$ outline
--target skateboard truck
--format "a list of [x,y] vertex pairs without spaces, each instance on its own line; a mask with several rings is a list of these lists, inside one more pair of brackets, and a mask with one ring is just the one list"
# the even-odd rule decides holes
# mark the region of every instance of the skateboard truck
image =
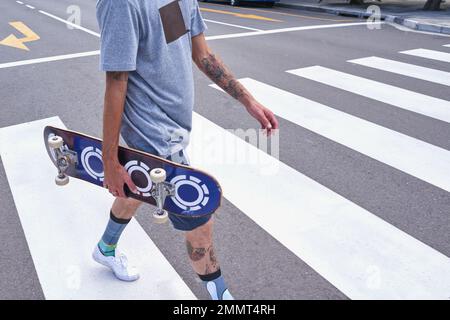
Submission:
[[166,171],[161,168],[156,168],[150,171],[150,177],[154,185],[151,192],[152,197],[156,200],[156,210],[152,213],[156,223],[165,223],[168,218],[168,212],[163,209],[166,197],[169,196],[173,196],[175,193],[175,186],[165,181],[166,177]]
[[[156,168],[150,171],[150,177],[153,184],[151,192],[152,197],[156,200],[156,208],[153,213],[154,218],[156,223],[165,223],[168,219],[168,212],[164,208],[164,204],[167,196],[171,196],[175,195],[175,185],[165,181],[166,177],[166,171],[161,168]],[[53,152],[55,157],[56,165],[58,169],[58,174],[55,179],[55,183],[60,186],[63,186],[69,183],[69,177],[66,173],[71,164],[77,164],[77,154],[74,152],[64,147],[64,140],[59,136],[52,136],[48,138],[48,145]]]
[[76,153],[71,151],[66,148],[63,149],[64,141],[61,137],[57,136],[53,136],[48,138],[48,145],[54,152],[56,163],[58,170],[58,174],[55,179],[55,183],[60,186],[63,186],[69,183],[69,176],[65,173],[69,167],[71,163],[76,165],[77,159]]

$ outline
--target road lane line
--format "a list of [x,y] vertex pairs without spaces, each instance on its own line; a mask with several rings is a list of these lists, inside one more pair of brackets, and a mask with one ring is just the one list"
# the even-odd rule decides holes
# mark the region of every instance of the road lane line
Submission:
[[[287,120],[356,151],[445,190],[450,192],[450,180],[446,173],[450,172],[450,151],[444,149],[389,129],[313,101],[258,81],[248,78],[239,80],[252,94],[260,102],[279,116]],[[217,85],[210,85],[214,88],[221,90]]]
[[38,12],[56,20],[64,23],[75,28],[83,31],[97,37],[100,37],[100,34],[98,33],[83,27],[68,21],[64,19],[58,17],[45,11],[41,10],[38,11]]
[[[215,40],[235,38],[279,33],[295,31],[309,30],[325,28],[347,27],[354,26],[363,25],[367,23],[365,22],[363,23],[337,24],[330,25],[312,26],[288,28],[269,30],[239,33],[206,37],[206,40],[210,41]],[[91,52],[71,54],[58,56],[35,59],[26,60],[7,63],[0,64],[0,68],[6,68],[31,64],[69,59],[81,57],[94,55],[98,55],[100,51],[91,51]],[[66,24],[71,25],[94,36],[99,37],[100,35],[95,32],[80,26],[78,26],[65,20],[43,11],[38,11],[48,16]]]
[[[239,7],[239,10],[262,12],[265,13],[282,15],[287,16],[291,16],[309,19],[318,20],[328,21],[339,22],[347,22],[354,21],[354,19],[338,19],[322,18],[295,14],[277,11],[272,8],[268,10],[259,9],[251,8]],[[209,2],[208,7],[214,7],[215,6],[221,7],[225,7],[230,10],[229,5],[222,5],[217,3],[213,4]],[[207,8],[207,7],[201,6],[199,7],[203,8]]]
[[450,44],[446,44],[448,45],[443,45],[446,47],[450,47]]
[[[355,23],[341,23],[325,25],[304,26],[298,27],[293,27],[277,29],[259,31],[255,32],[246,32],[240,33],[211,36],[207,37],[208,41],[217,40],[235,38],[257,36],[271,34],[275,34],[289,32],[310,30],[323,29],[335,28],[346,27],[358,26],[367,25],[367,22],[357,22]],[[385,24],[382,20],[381,22],[377,22],[371,23],[371,25],[378,24]]]
[[17,61],[5,63],[0,64],[0,69],[1,69],[20,66],[34,64],[49,62],[54,61],[64,60],[77,58],[91,56],[99,55],[101,51],[97,50],[95,51],[83,52],[79,53],[63,55],[41,58],[26,60]]
[[425,49],[419,48],[421,49],[416,49],[404,51],[401,51],[400,53],[409,55],[414,56],[430,59],[446,62],[450,62],[450,53],[443,52],[439,51]]
[[22,5],[25,4],[21,1],[17,1],[15,2]]
[[[352,299],[412,299],[416,298],[431,299],[448,299],[450,290],[450,259],[437,251],[290,167],[198,114],[194,114],[192,136],[188,152],[193,165],[202,168],[216,177],[223,187],[224,195],[228,200],[337,288]],[[243,162],[217,163],[212,155],[227,155],[233,151],[230,146],[242,154],[247,154],[249,159],[259,159],[258,163]],[[279,168],[270,175],[261,175],[261,167]]]
[[401,62],[382,58],[373,56],[359,59],[348,60],[348,62],[377,69],[419,79],[444,85],[450,86],[450,72],[443,71]]
[[286,71],[289,73],[312,80],[359,95],[414,112],[446,122],[450,122],[450,101],[436,98],[372,80],[327,68],[318,66],[309,67]]
[[255,31],[261,31],[263,30],[259,29],[243,26],[238,25],[234,24],[226,23],[214,20],[206,19],[202,19],[206,22],[218,24],[223,25],[239,28]]
[[[341,23],[325,25],[307,26],[285,28],[277,29],[246,32],[213,36],[209,36],[205,39],[209,41],[215,40],[235,38],[244,37],[256,36],[268,34],[273,34],[289,32],[298,31],[308,30],[323,29],[345,27],[359,26],[363,25],[367,25],[367,22],[359,22],[355,23]],[[100,34],[86,28],[79,26],[68,21],[51,14],[41,10],[39,12],[58,21],[62,22],[80,30],[84,31],[88,33],[97,37],[100,37]],[[380,24],[380,25],[386,23],[382,21],[370,23],[371,25]]]
[[238,12],[221,10],[206,8],[203,7],[199,9],[204,12],[209,12],[222,14],[235,16],[236,17],[250,19],[266,21],[277,22],[282,22],[282,21],[274,19],[256,15],[252,14],[245,14]]
[[108,214],[113,198],[103,189],[77,179],[71,179],[70,183],[63,188],[57,187],[54,182],[56,170],[46,152],[43,139],[43,129],[46,124],[66,128],[58,117],[54,117],[0,129],[0,154],[14,200],[39,279],[46,299],[195,299],[194,295],[135,219],[132,220],[125,230],[119,246],[128,254],[129,258],[140,266],[141,278],[136,282],[128,283],[117,280],[110,271],[94,262],[90,255],[105,227],[108,219]]
[[34,10],[36,8],[30,5],[26,5],[26,7],[27,7]]

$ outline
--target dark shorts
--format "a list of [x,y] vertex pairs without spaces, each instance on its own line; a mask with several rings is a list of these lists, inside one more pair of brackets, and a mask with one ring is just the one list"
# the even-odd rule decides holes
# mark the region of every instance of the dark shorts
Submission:
[[[195,229],[207,223],[211,219],[211,215],[204,216],[200,217],[185,217],[173,214],[169,212],[169,218],[174,228],[181,231],[190,231]],[[189,160],[184,149],[174,154],[173,154],[165,158],[171,161],[185,165],[189,165]],[[129,146],[132,148],[153,154],[159,156],[155,150],[155,149],[147,144],[141,144],[133,142],[127,141],[127,137],[122,136]]]

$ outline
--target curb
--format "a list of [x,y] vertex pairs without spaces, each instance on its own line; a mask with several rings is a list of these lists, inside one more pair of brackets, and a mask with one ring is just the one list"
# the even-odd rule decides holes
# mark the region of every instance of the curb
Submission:
[[[299,9],[308,11],[319,12],[323,12],[338,15],[344,16],[348,16],[362,18],[367,18],[372,14],[362,11],[358,10],[334,8],[317,6],[313,5],[299,4],[295,4],[276,2],[274,6],[295,9]],[[382,20],[385,17],[382,15]]]
[[[367,18],[371,16],[371,14],[364,11],[359,10],[343,9],[338,8],[322,7],[313,5],[299,4],[292,4],[277,2],[274,6],[295,9],[299,9],[307,11],[318,12],[323,12],[343,16],[347,16],[361,18]],[[415,20],[392,15],[384,15],[382,14],[380,18],[385,21],[394,23],[399,24],[411,29],[416,30],[437,33],[446,34],[450,34],[450,26],[444,26],[433,24],[422,23]]]
[[413,19],[404,18],[396,16],[389,15],[385,17],[385,21],[396,23],[402,25],[411,29],[416,30],[437,33],[446,34],[450,34],[450,27],[433,24],[428,24],[419,22]]

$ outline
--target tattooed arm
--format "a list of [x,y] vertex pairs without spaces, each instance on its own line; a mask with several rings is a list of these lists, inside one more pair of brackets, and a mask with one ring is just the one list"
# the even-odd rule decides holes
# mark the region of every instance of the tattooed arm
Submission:
[[259,121],[263,129],[267,130],[269,134],[274,129],[278,129],[278,123],[275,117],[271,111],[256,101],[254,97],[248,91],[233,75],[219,58],[211,51],[206,42],[204,35],[202,34],[192,38],[193,54],[193,59],[199,69],[221,88],[226,92],[245,106],[247,110],[255,119]]
[[102,155],[104,167],[104,186],[108,188],[113,195],[121,197],[125,197],[123,187],[126,183],[130,189],[136,191],[136,188],[125,169],[121,166],[118,160],[118,146],[122,115],[124,107],[128,81],[128,72],[106,72],[106,85],[104,101],[103,128],[103,134]]

